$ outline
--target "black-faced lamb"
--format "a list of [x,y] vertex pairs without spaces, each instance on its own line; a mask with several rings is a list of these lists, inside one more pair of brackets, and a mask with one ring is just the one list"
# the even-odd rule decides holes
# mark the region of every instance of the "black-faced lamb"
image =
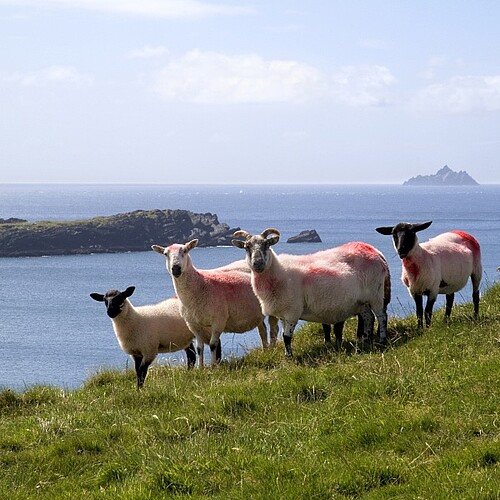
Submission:
[[478,241],[471,235],[463,231],[456,230],[443,233],[419,245],[417,233],[429,227],[432,221],[421,223],[399,223],[394,226],[377,227],[376,231],[384,235],[392,235],[394,247],[402,261],[402,280],[415,302],[418,326],[423,328],[423,295],[428,296],[425,308],[425,323],[428,328],[431,324],[433,307],[438,294],[446,294],[445,318],[449,318],[454,300],[454,293],[464,288],[470,276],[472,283],[472,295],[475,318],[479,312],[479,288],[482,275],[481,250]]
[[135,287],[130,285],[125,291],[110,290],[104,294],[96,293],[90,293],[91,298],[99,302],[104,302],[107,314],[111,319],[114,331],[118,341],[123,351],[131,356],[134,360],[138,389],[143,386],[150,365],[154,360],[159,352],[173,352],[184,349],[186,353],[188,368],[194,367],[196,360],[196,354],[193,344],[193,335],[187,326],[180,313],[180,301],[175,297],[163,301],[157,304],[134,307],[128,298],[134,293]]
[[358,242],[348,243],[339,247],[306,255],[276,254],[271,247],[279,241],[280,234],[278,230],[270,228],[257,235],[252,235],[244,231],[236,231],[235,237],[244,237],[243,241],[239,239],[233,240],[233,245],[246,251],[246,260],[252,272],[252,285],[255,293],[259,299],[264,314],[278,317],[283,322],[283,336],[287,356],[292,356],[291,339],[296,325],[299,319],[326,324],[338,324],[353,316],[358,315],[362,317],[364,330],[363,343],[368,342],[373,334],[373,312],[378,319],[380,340],[385,343],[387,328],[387,306],[390,300],[390,275],[386,260],[380,252],[369,244]]
[[[197,346],[199,366],[203,368],[203,348],[206,341],[205,330],[210,332],[211,365],[217,364],[216,350],[220,343],[220,337],[223,332],[244,333],[257,327],[263,347],[268,347],[267,330],[259,302],[252,289],[250,273],[247,268],[243,271],[238,263],[211,270],[199,270],[193,265],[189,252],[197,246],[198,240],[194,239],[185,244],[175,244],[165,247],[153,244],[152,249],[166,257],[166,268],[172,278],[175,291],[181,302],[181,314],[190,329],[197,338]],[[275,342],[277,334],[276,320],[272,326],[273,320],[269,318],[271,328],[275,329],[276,333],[271,335],[271,343]]]

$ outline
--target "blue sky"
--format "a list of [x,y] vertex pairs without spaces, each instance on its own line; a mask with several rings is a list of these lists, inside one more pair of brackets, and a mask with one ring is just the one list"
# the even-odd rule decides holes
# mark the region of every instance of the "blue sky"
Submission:
[[446,164],[454,170],[467,170],[479,183],[500,183],[500,1],[402,1],[319,0],[313,1],[177,0],[0,0],[0,182],[188,183],[400,183],[413,175],[433,173]]

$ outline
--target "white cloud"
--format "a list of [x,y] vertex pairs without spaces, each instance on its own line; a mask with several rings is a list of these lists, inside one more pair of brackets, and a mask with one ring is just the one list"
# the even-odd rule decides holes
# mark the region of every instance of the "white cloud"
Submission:
[[237,15],[254,13],[254,9],[249,7],[228,5],[221,3],[210,3],[198,0],[42,0],[0,0],[0,5],[36,7],[41,8],[73,8],[127,15],[168,18],[184,18],[201,17],[217,15]]
[[372,66],[368,65],[363,65],[359,66],[345,66],[339,69],[333,76],[331,82],[330,92],[334,100],[339,103],[350,106],[381,106],[389,104],[392,100],[392,95],[389,89],[396,83],[396,79],[387,67],[376,65]]
[[500,75],[495,75],[491,76],[457,76],[453,77],[446,82],[433,84],[426,87],[420,91],[412,102],[412,107],[421,110],[428,110],[443,111],[453,113],[463,113],[477,111],[496,111],[500,110]]
[[134,49],[129,52],[128,57],[134,59],[146,59],[157,58],[165,55],[169,52],[167,48],[163,46],[146,46],[139,49]]
[[447,62],[446,58],[439,56],[432,56],[428,61],[426,67],[422,73],[422,77],[427,80],[431,80],[435,78],[437,70],[443,67]]
[[93,76],[81,72],[72,66],[67,66],[55,65],[37,71],[29,72],[17,72],[8,74],[0,75],[0,80],[4,82],[17,84],[22,86],[29,87],[35,86],[38,87],[53,84],[68,84],[78,86],[88,86],[92,84],[94,80]]
[[154,74],[152,89],[166,100],[176,100],[199,103],[245,103],[268,102],[289,102],[300,101],[316,96],[322,84],[322,77],[319,71],[308,65],[293,60],[266,60],[256,55],[248,55],[230,56],[218,53],[193,50],[171,61],[166,67]]

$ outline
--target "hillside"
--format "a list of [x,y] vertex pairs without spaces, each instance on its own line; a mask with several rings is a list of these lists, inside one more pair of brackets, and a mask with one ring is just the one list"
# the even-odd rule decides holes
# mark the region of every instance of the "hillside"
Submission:
[[0,257],[36,256],[144,251],[150,249],[151,244],[159,244],[166,245],[177,242],[185,242],[195,238],[199,238],[199,246],[231,245],[232,233],[239,228],[231,228],[226,224],[219,222],[217,215],[208,213],[200,214],[184,210],[138,210],[131,212],[83,220],[58,222],[29,222],[16,219],[0,220]]
[[387,349],[356,354],[349,341],[355,338],[355,320],[347,323],[345,351],[325,347],[319,325],[307,325],[295,334],[295,359],[285,360],[282,344],[265,352],[254,350],[242,359],[227,361],[216,369],[194,370],[153,366],[142,392],[135,391],[135,374],[104,371],[92,377],[82,389],[74,391],[39,386],[18,394],[7,390],[0,393],[0,497],[12,500],[74,498],[104,499],[197,498],[242,499],[331,499],[371,498],[376,499],[496,499],[500,490],[500,366],[499,361],[500,289],[498,283],[482,299],[480,321],[471,321],[472,305],[466,304],[455,308],[449,325],[444,322],[442,310],[435,313],[432,329],[418,332],[415,318],[389,321],[391,344]]

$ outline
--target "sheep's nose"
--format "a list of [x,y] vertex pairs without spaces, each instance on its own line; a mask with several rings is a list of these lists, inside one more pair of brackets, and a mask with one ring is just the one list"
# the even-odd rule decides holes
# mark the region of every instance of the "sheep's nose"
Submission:
[[179,277],[181,274],[181,266],[179,265],[173,265],[172,268],[172,275],[175,277]]
[[262,260],[258,260],[253,262],[252,267],[255,272],[260,273],[264,271],[264,263]]

